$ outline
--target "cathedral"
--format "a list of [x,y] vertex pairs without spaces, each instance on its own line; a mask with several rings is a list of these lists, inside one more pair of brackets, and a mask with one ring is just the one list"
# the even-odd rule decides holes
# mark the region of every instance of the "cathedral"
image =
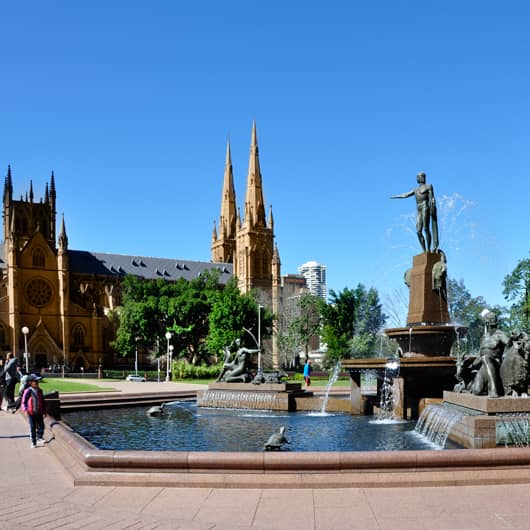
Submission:
[[[242,292],[256,291],[259,303],[277,315],[281,313],[284,298],[300,292],[305,288],[299,277],[281,277],[279,252],[274,240],[274,227],[272,211],[266,216],[259,159],[256,127],[253,123],[245,202],[242,216],[236,204],[230,146],[227,145],[219,225],[214,224],[211,247],[212,261],[207,262],[100,253],[70,249],[64,219],[62,217],[57,231],[56,205],[57,195],[53,171],[41,198],[36,199],[31,181],[28,191],[18,199],[14,199],[12,172],[9,166],[4,184],[3,207],[4,241],[0,261],[2,276],[0,287],[0,346],[4,354],[12,350],[24,366],[26,362],[31,370],[62,366],[72,370],[121,367],[129,363],[109,347],[116,333],[108,314],[121,304],[121,281],[125,275],[132,274],[143,278],[175,281],[180,278],[191,279],[203,271],[217,269],[220,273],[220,282],[225,283],[234,275]],[[279,361],[275,338],[270,345],[272,367],[278,367]]]

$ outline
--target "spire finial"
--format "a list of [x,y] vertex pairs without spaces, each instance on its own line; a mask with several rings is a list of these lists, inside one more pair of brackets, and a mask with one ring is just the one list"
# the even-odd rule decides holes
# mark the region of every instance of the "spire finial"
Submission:
[[64,217],[64,213],[63,212],[61,219],[61,226],[58,240],[59,248],[63,250],[66,250],[68,246],[68,239],[66,233]]

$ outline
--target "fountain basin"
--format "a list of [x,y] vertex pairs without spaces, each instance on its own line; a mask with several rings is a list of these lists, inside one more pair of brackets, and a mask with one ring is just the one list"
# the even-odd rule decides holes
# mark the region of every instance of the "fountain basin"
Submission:
[[464,335],[468,328],[446,324],[422,324],[420,325],[411,325],[407,327],[397,328],[389,328],[384,330],[385,335],[396,341],[403,352],[418,356],[432,357],[449,356],[453,345],[457,339],[457,334]]
[[484,484],[526,483],[530,481],[530,449],[478,449],[435,451],[431,450],[423,451],[304,453],[273,452],[249,453],[118,451],[99,450],[63,423],[46,419],[46,423],[55,438],[47,445],[71,477],[76,486],[197,487],[234,488],[323,488],[445,486]]
[[[456,358],[448,356],[413,356],[400,358],[400,371],[396,383],[400,384],[400,403],[398,407],[401,412],[397,417],[406,418],[418,418],[421,411],[421,403],[426,398],[442,398],[444,391],[452,389],[456,382]],[[381,394],[381,387],[385,369],[388,358],[368,358],[366,359],[346,359],[342,361],[342,368],[350,373],[351,381],[351,398],[353,409],[357,414],[373,414],[373,408],[379,405]],[[377,384],[377,395],[371,396],[364,396],[361,391],[361,373],[365,370],[375,370],[378,375]]]

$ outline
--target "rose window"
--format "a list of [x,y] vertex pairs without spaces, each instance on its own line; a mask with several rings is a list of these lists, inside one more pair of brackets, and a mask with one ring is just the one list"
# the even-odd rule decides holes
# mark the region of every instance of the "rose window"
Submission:
[[26,297],[29,303],[37,307],[42,307],[48,304],[52,297],[52,288],[45,280],[41,279],[33,279],[26,285],[25,292]]

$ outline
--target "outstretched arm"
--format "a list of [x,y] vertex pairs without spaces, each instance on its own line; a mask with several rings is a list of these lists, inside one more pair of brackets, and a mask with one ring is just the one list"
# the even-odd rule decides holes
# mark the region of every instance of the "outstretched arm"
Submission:
[[392,199],[408,198],[409,197],[413,195],[414,195],[414,190],[411,190],[411,191],[401,194],[389,197]]

